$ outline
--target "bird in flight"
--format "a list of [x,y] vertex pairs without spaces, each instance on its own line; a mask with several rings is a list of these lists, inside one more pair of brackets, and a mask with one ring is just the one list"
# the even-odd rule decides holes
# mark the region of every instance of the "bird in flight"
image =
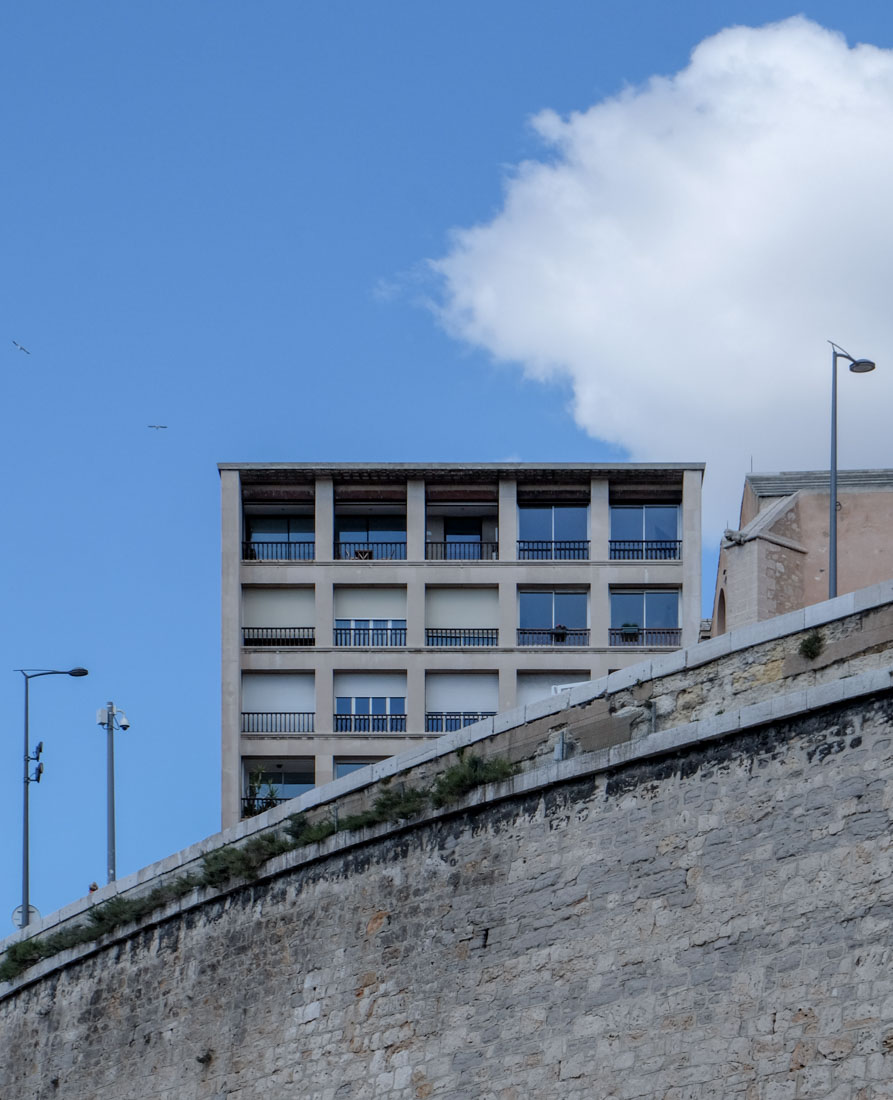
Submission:
[[12,341],[15,347],[26,354],[31,354],[29,350],[14,340]]
[[150,424],[146,426],[149,428],[159,430],[167,428],[167,425]]

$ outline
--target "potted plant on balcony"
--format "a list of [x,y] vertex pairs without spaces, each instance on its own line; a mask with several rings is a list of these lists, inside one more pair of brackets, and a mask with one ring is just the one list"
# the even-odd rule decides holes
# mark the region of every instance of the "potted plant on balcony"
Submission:
[[627,643],[632,643],[638,641],[641,629],[638,623],[622,623],[620,630],[622,640]]
[[568,630],[564,624],[559,624],[554,625],[552,633],[553,635],[553,640],[555,644],[565,644],[567,640]]

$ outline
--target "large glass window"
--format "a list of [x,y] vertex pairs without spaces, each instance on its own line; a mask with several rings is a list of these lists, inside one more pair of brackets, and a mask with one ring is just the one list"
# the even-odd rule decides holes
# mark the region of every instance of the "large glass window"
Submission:
[[400,515],[357,516],[347,515],[336,517],[336,554],[337,558],[406,559],[406,526],[405,517]]
[[313,788],[315,784],[314,764],[312,760],[287,759],[279,761],[269,760],[257,760],[245,761],[245,793],[243,797],[243,817],[256,815],[284,801],[298,796]]
[[519,645],[587,645],[589,640],[588,621],[588,593],[579,591],[521,591],[519,603]]
[[334,763],[334,778],[338,779],[344,776],[364,768],[385,758],[383,757],[367,757],[365,758],[335,758]]
[[246,557],[255,560],[312,560],[314,556],[314,518],[309,515],[292,516],[272,515],[250,515],[246,517]]
[[589,555],[588,526],[588,507],[576,505],[520,505],[519,510],[519,526],[518,557],[523,560],[568,560],[587,559]]
[[611,616],[610,645],[676,645],[680,643],[681,632],[678,625],[679,595],[677,590],[655,590],[651,591],[615,591],[611,593]]
[[647,505],[643,506],[615,506],[611,508],[610,557],[615,560],[659,560],[676,559],[680,558],[681,544],[679,537],[679,508],[675,505]]
[[405,710],[405,697],[372,697],[362,696],[346,697],[336,697],[335,732],[405,732],[406,725]]

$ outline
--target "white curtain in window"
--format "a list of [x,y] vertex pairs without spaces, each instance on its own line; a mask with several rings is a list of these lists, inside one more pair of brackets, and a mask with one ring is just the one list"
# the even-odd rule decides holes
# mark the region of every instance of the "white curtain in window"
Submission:
[[450,711],[478,711],[495,712],[498,708],[498,673],[468,673],[464,672],[450,673],[429,672],[426,677],[426,710],[431,712]]
[[379,696],[377,697],[406,697],[406,674],[402,672],[336,672],[334,676],[334,697]]
[[334,591],[334,616],[339,619],[371,618],[386,619],[406,619],[406,588],[387,587],[352,588],[348,587],[336,587]]
[[245,672],[242,678],[242,712],[311,712],[315,710],[314,676],[312,672],[302,673],[275,673]]
[[308,587],[300,588],[264,588],[243,588],[243,627],[308,627],[314,625],[314,590]]
[[498,624],[498,588],[479,588],[443,587],[441,588],[428,588],[426,592],[426,626],[433,628],[496,628]]
[[516,701],[519,706],[550,696],[553,686],[588,680],[592,677],[589,669],[574,670],[551,672],[519,672],[517,676],[517,690]]

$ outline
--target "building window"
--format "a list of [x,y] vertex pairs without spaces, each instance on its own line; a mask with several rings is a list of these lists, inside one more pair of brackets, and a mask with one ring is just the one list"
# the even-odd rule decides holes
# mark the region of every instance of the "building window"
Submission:
[[589,558],[588,524],[588,507],[576,505],[520,505],[519,512],[518,558],[522,560],[584,560]]
[[349,619],[335,619],[334,636],[334,646],[386,647],[391,646],[406,646],[406,619],[363,619],[359,618]]
[[338,779],[378,762],[386,757],[374,756],[376,757],[334,758],[334,778]]
[[242,817],[253,816],[310,790],[316,785],[313,759],[290,759],[278,760],[262,758],[244,761],[245,789],[242,802]]
[[609,640],[611,646],[678,646],[681,642],[681,630],[678,625],[679,619],[679,594],[677,590],[623,591],[611,592],[611,622]]
[[518,633],[518,645],[561,645],[579,646],[589,644],[588,615],[588,596],[586,592],[576,591],[521,591],[519,600],[520,626]]
[[336,711],[334,717],[334,732],[370,732],[375,733],[406,732],[405,697],[361,696],[345,697],[336,697]]
[[406,525],[404,516],[387,515],[383,516],[341,516],[336,519],[335,559],[383,560],[388,559],[406,560]]
[[679,537],[679,507],[675,505],[648,505],[644,506],[611,506],[610,556],[611,560],[678,560],[681,555],[681,541]]
[[243,545],[243,559],[248,560],[275,560],[298,561],[314,559],[314,520],[312,516],[248,515],[246,519],[246,541]]

